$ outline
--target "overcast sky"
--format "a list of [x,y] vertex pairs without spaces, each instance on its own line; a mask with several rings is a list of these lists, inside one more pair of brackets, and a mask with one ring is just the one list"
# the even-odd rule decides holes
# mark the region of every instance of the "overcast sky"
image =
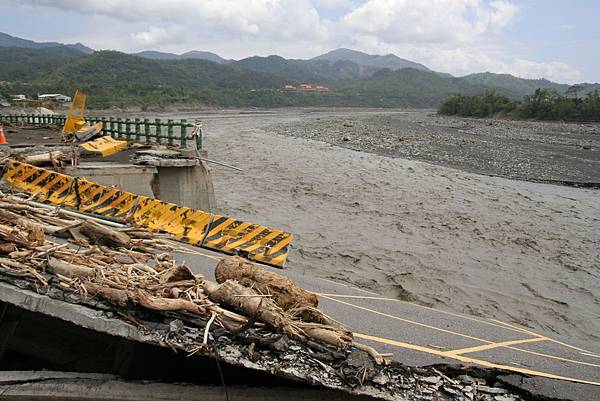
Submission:
[[600,0],[219,0],[1,0],[0,5],[2,20],[0,31],[38,41],[81,42],[95,49],[112,49],[129,52],[151,49],[179,53],[191,50],[213,51],[223,57],[237,59],[255,55],[277,54],[289,58],[309,58],[339,47],[346,47],[374,54],[393,53],[401,57],[422,63],[435,70],[459,75],[485,71],[507,73],[530,78],[542,77],[561,82],[600,82]]

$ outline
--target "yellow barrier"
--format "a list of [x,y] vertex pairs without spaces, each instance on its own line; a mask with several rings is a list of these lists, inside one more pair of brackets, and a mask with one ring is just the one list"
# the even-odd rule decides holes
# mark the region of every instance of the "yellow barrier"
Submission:
[[287,256],[292,238],[291,234],[283,231],[234,219],[219,215],[215,215],[208,229],[208,232],[202,244],[203,248],[214,250],[230,254],[242,254],[250,259],[279,267],[283,267]]
[[125,141],[116,140],[109,136],[104,136],[91,141],[80,144],[79,146],[84,149],[88,152],[101,155],[103,157],[109,156],[127,148],[129,142]]
[[77,197],[74,188],[75,178],[49,170],[43,169],[27,164],[14,161],[7,162],[4,179],[15,188],[21,191],[31,194],[38,201],[75,208],[77,204]]
[[153,231],[163,231],[173,235],[178,240],[195,245],[199,245],[206,234],[206,230],[211,218],[211,213],[178,206],[174,204],[168,203],[155,199],[140,196],[137,207],[132,217],[136,225],[144,226]]
[[228,254],[240,254],[252,260],[278,267],[284,267],[292,237],[290,233],[255,224],[180,206],[113,188],[80,178],[76,178],[16,161],[11,161],[6,164],[4,177],[6,181],[18,190],[31,194],[39,201],[125,221],[129,221],[153,231],[160,231],[173,235],[177,240],[208,249]]
[[73,97],[70,110],[67,116],[67,119],[63,128],[63,132],[68,133],[76,132],[80,129],[85,126],[84,113],[85,109],[86,95],[83,91],[77,89]]
[[77,177],[77,192],[79,199],[78,210],[82,212],[99,214],[103,216],[125,220],[135,207],[138,201],[139,196],[130,193],[106,186]]

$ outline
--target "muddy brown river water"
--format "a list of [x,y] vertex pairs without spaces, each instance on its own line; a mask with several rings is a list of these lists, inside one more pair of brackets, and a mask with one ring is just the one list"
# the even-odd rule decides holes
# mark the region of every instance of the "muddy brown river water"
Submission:
[[597,125],[489,121],[439,117],[425,111],[313,110],[280,110],[260,112],[203,112],[205,145],[211,158],[243,168],[244,173],[211,165],[218,204],[223,213],[294,232],[295,237],[287,268],[361,287],[381,294],[449,310],[515,322],[546,333],[566,335],[583,345],[600,341],[600,190],[528,182],[484,175],[489,174],[539,179],[600,182],[600,134]]

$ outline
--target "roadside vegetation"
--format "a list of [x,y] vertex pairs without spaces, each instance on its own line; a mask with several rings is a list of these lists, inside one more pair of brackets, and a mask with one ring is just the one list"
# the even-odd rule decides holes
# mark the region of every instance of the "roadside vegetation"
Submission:
[[578,85],[570,87],[564,95],[553,89],[538,89],[531,95],[526,96],[520,101],[515,101],[494,92],[488,92],[477,95],[452,95],[442,102],[438,109],[439,113],[445,115],[455,115],[469,117],[488,117],[492,116],[525,119],[572,121],[600,121],[600,96],[597,90],[590,92],[583,96],[579,96],[581,89]]

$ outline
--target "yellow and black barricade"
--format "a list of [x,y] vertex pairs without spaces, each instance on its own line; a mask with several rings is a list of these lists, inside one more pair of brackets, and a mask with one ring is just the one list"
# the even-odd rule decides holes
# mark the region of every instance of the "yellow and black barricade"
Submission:
[[75,178],[50,170],[39,168],[28,164],[15,161],[7,162],[4,178],[10,185],[19,190],[30,194],[38,201],[72,208],[76,208],[77,202],[77,197],[75,191]]
[[208,232],[202,243],[203,248],[214,250],[230,254],[241,254],[252,260],[279,267],[283,267],[287,256],[292,238],[291,234],[283,231],[218,215],[214,215],[209,227]]
[[286,260],[292,238],[290,233],[224,216],[180,206],[160,200],[134,194],[104,185],[15,161],[11,161],[6,164],[4,171],[4,179],[16,189],[34,196],[36,200],[106,217],[131,222],[154,231],[160,231],[173,235],[175,239],[211,250],[229,254],[240,254],[254,261],[282,268]]
[[134,210],[140,196],[114,188],[106,186],[77,177],[76,186],[76,193],[78,197],[78,210],[82,212],[98,214],[107,217],[125,220],[130,213]]
[[136,225],[144,226],[153,231],[162,231],[171,234],[178,240],[195,245],[200,245],[206,233],[211,217],[211,213],[178,206],[177,205],[146,197],[140,196],[136,209],[132,217]]

